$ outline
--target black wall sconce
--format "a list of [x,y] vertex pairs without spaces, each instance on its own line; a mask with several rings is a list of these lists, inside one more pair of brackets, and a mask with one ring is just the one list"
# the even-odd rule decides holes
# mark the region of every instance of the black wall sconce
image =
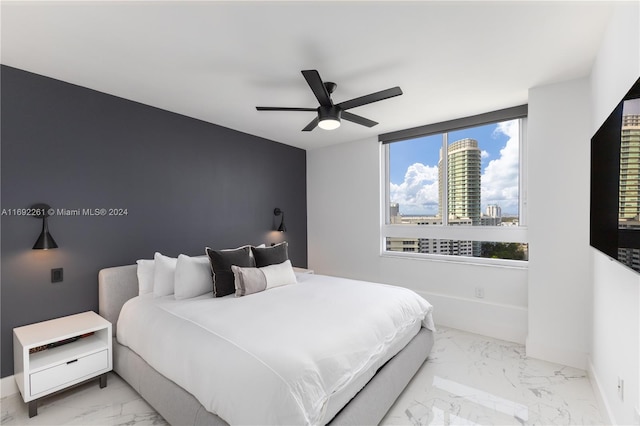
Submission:
[[43,221],[42,229],[41,233],[33,247],[33,249],[41,249],[45,250],[49,249],[58,248],[57,244],[49,232],[47,220],[51,207],[46,204],[37,204],[31,207],[33,213],[33,217],[40,219]]
[[281,232],[285,232],[286,230],[286,228],[284,220],[284,211],[283,211],[279,208],[275,208],[274,211],[274,215],[277,216],[282,215],[282,219],[279,227],[278,227],[277,231]]

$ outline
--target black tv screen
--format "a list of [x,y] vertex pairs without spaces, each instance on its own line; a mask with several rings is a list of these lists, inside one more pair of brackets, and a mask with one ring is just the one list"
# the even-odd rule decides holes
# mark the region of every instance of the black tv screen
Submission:
[[620,102],[591,139],[591,188],[590,211],[590,245],[640,273],[640,78]]

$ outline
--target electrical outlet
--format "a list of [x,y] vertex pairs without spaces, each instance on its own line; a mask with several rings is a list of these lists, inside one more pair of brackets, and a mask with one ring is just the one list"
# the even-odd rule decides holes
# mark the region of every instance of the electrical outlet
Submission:
[[617,387],[618,395],[621,401],[624,401],[624,380],[619,377],[618,378],[618,385]]
[[51,282],[53,283],[62,282],[63,280],[63,268],[54,268],[56,269],[51,269]]
[[476,287],[475,290],[475,297],[478,298],[484,298],[484,288],[480,287]]

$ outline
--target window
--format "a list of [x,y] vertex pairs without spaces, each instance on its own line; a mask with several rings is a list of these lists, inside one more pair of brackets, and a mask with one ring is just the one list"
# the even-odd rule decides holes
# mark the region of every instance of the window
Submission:
[[425,256],[455,256],[469,258],[498,259],[498,263],[528,260],[524,190],[524,141],[526,121],[526,105],[472,117],[381,135],[384,161],[384,190],[382,238],[382,249],[385,254],[406,253],[408,245],[412,247],[412,253]]

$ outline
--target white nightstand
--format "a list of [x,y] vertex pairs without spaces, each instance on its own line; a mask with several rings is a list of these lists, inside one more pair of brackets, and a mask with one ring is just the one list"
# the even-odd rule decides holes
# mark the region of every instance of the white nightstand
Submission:
[[29,417],[37,416],[37,400],[52,393],[66,388],[72,385],[100,376],[100,387],[104,388],[107,384],[106,373],[112,370],[112,324],[92,311],[15,328],[13,332],[14,366],[14,375],[23,399],[29,405]]
[[302,274],[314,274],[314,271],[310,269],[303,268],[297,267],[293,267],[294,272]]

